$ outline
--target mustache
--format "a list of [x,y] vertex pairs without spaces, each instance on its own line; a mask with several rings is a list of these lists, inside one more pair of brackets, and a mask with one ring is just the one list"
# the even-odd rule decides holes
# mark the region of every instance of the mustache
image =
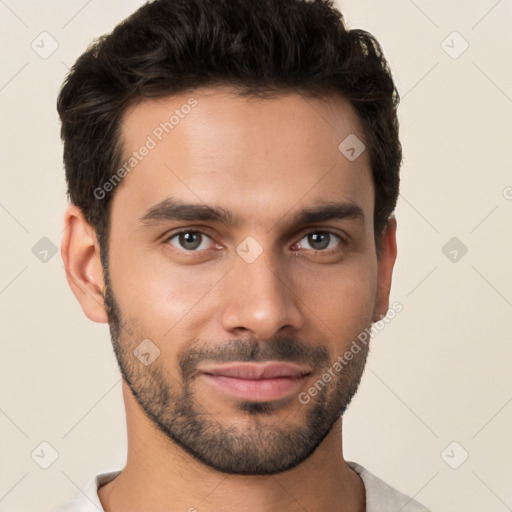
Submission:
[[306,343],[290,336],[285,337],[275,337],[268,341],[263,342],[254,338],[230,340],[220,343],[208,343],[204,342],[185,349],[178,354],[178,361],[181,372],[184,379],[190,378],[195,373],[197,366],[200,362],[207,361],[218,363],[235,362],[254,362],[275,361],[290,362],[298,364],[308,364],[315,369],[325,368],[330,365],[330,356],[326,347],[311,343]]

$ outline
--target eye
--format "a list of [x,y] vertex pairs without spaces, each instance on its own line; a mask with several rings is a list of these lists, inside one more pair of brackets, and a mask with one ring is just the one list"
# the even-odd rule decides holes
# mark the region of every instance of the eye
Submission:
[[[304,248],[302,241],[305,239],[310,246],[312,250],[319,252],[324,251],[331,253],[335,251],[328,251],[328,249],[335,249],[343,240],[340,236],[332,232],[328,231],[313,231],[304,236],[299,243],[300,248]],[[335,243],[337,239],[338,243]]]
[[204,244],[205,239],[211,240],[209,236],[202,232],[197,230],[184,230],[174,234],[167,238],[167,242],[181,250],[197,252],[196,249],[206,249],[209,247],[207,246],[200,247]]

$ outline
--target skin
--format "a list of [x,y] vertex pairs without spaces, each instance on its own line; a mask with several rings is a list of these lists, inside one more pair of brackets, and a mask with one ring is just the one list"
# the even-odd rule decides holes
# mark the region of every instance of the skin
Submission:
[[[208,510],[269,512],[277,510],[318,512],[326,510],[365,511],[365,491],[362,481],[343,459],[341,416],[337,415],[314,447],[289,469],[268,474],[229,474],[201,461],[159,429],[140,404],[145,399],[150,407],[164,396],[156,394],[155,383],[165,386],[178,401],[186,383],[178,361],[199,346],[222,359],[230,341],[241,356],[250,341],[259,348],[261,357],[276,354],[280,341],[302,342],[308,355],[320,349],[328,359],[320,359],[299,391],[305,391],[344,353],[358,334],[386,313],[396,252],[396,220],[392,216],[380,239],[380,255],[377,259],[373,227],[374,189],[367,150],[350,162],[337,147],[351,133],[364,141],[364,134],[356,113],[347,101],[339,97],[308,98],[292,93],[269,99],[240,98],[229,88],[214,88],[156,100],[144,100],[125,111],[122,133],[126,154],[141,147],[149,133],[192,96],[198,105],[126,176],[113,192],[109,254],[109,282],[104,278],[95,231],[73,204],[67,210],[61,251],[69,283],[87,317],[96,322],[109,322],[104,294],[108,283],[123,321],[113,343],[135,388],[143,392],[138,400],[124,378],[123,387],[128,437],[128,464],[117,478],[99,489],[99,496],[106,512]],[[270,411],[250,414],[237,400],[214,388],[195,373],[188,381],[195,409],[219,429],[231,427],[255,457],[260,453],[253,438],[258,435],[266,453],[279,455],[279,446],[271,434],[305,430],[308,415],[324,398],[324,410],[341,412],[350,400],[346,389],[356,390],[367,357],[364,349],[325,389],[324,393],[303,405],[295,395],[272,406]],[[210,221],[163,221],[142,227],[140,219],[148,209],[167,198],[225,208],[240,219],[236,225]],[[318,205],[323,201],[349,202],[360,207],[365,217],[336,219],[289,228],[290,217],[302,208]],[[174,235],[179,228],[206,232],[199,248],[187,253]],[[145,339],[151,339],[161,354],[147,367],[133,357],[133,350]],[[236,249],[250,235],[263,250],[251,264],[237,254]],[[327,231],[334,233],[329,245],[332,255],[317,249],[307,234]]]

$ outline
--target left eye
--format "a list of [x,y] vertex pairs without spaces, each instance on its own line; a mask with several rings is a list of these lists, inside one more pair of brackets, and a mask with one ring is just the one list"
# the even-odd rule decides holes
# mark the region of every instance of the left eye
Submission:
[[[342,241],[341,237],[331,232],[327,231],[318,231],[309,233],[304,237],[303,237],[299,243],[300,247],[303,249],[302,240],[306,240],[313,250],[318,251],[322,251],[327,249],[331,249],[335,247]],[[338,240],[338,244],[332,244],[334,238]]]
[[[166,240],[172,245],[181,249],[188,251],[194,251],[197,249],[205,249],[209,247],[201,247],[204,238],[211,240],[206,234],[199,231],[194,231],[190,230],[188,231],[184,231],[174,234]],[[176,238],[177,243],[172,242]]]

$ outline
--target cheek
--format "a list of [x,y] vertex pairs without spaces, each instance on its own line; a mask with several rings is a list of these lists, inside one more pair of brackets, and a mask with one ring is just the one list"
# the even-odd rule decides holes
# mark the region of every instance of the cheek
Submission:
[[161,338],[176,325],[176,330],[189,315],[193,316],[194,312],[201,311],[202,304],[207,302],[207,294],[224,275],[220,266],[208,265],[179,265],[167,261],[159,250],[134,252],[118,250],[112,252],[112,262],[110,272],[113,290],[121,310],[127,319],[135,320],[149,329],[156,339]]
[[360,257],[349,264],[306,273],[297,280],[296,295],[301,298],[299,304],[303,303],[313,314],[312,319],[329,338],[335,336],[337,340],[350,340],[371,324],[373,311],[376,299],[377,279],[376,264],[369,258]]

